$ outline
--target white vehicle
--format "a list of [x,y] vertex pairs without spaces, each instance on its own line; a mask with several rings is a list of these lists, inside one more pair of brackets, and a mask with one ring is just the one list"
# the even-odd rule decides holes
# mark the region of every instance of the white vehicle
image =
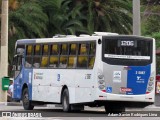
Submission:
[[155,39],[128,35],[119,35],[115,33],[110,33],[96,32],[93,36],[86,35],[82,35],[78,37],[74,36],[56,36],[52,38],[32,39],[24,39],[16,41],[16,50],[14,60],[14,91],[13,98],[17,100],[22,100],[24,109],[28,110],[33,109],[35,105],[51,103],[58,104],[62,104],[64,111],[77,110],[83,110],[85,105],[92,106],[105,106],[106,112],[124,111],[125,107],[129,107],[141,105],[143,107],[153,103],[155,94]]

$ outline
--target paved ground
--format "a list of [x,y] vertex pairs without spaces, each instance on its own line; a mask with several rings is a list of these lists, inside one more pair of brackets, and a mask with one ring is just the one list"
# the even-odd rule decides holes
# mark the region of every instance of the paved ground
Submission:
[[156,106],[160,106],[160,94],[156,94],[155,99],[155,104]]
[[[42,117],[43,115],[48,116],[52,116],[48,118],[49,117],[43,118],[43,119],[48,119],[61,120],[65,119],[66,120],[71,120],[75,119],[79,120],[85,119],[86,120],[100,120],[104,119],[105,120],[107,116],[107,120],[109,119],[114,120],[139,120],[140,118],[141,117],[135,118],[137,117],[130,118],[131,114],[133,113],[145,115],[151,115],[153,118],[154,114],[156,114],[160,115],[160,95],[156,95],[156,97],[155,104],[153,105],[148,106],[144,108],[126,108],[126,112],[122,115],[127,115],[124,117],[116,117],[105,113],[104,107],[94,107],[96,108],[85,107],[85,111],[80,112],[76,113],[76,112],[69,113],[65,113],[63,112],[61,107],[55,107],[55,105],[51,105],[51,104],[44,106],[36,106],[33,111],[25,111],[23,108],[21,103],[12,102],[10,103],[0,103],[0,116],[0,120],[7,120],[22,119],[22,117],[16,118],[7,118],[1,117],[2,116],[2,112],[4,112],[6,111],[14,113],[14,115],[18,115],[16,113],[26,114],[37,113],[42,113]],[[159,120],[159,117],[154,117],[154,119],[153,120]],[[151,118],[145,118],[145,120],[152,120]],[[31,118],[34,119],[42,119],[42,118]],[[117,116],[120,114],[112,114]],[[27,120],[29,119],[28,117]],[[77,118],[78,116],[78,119]]]
[[[159,120],[159,117],[153,117],[155,113],[155,115],[160,115],[160,107],[153,105],[151,105],[145,108],[141,109],[134,108],[130,109],[126,109],[126,112],[122,114],[126,116],[120,117],[115,117],[120,115],[119,113],[117,114],[106,114],[104,108],[105,107],[99,107],[95,108],[85,107],[85,111],[80,112],[76,113],[78,112],[65,113],[63,112],[61,107],[55,107],[55,105],[40,106],[34,107],[36,108],[32,111],[28,111],[24,110],[20,103],[10,103],[7,105],[3,103],[0,103],[0,116],[0,120],[13,120],[17,119],[21,120],[22,118],[25,119],[29,120],[32,119],[39,119],[44,120],[48,119],[59,120],[75,120],[73,119],[82,120],[106,120],[106,118],[112,120],[139,120],[142,113],[142,117],[144,115],[153,115],[151,116],[155,119],[147,118],[145,116],[145,120]],[[30,115],[34,113],[39,115],[35,118],[29,117],[31,118],[21,117],[16,117],[14,116],[21,115],[30,114]],[[13,117],[1,117],[2,116],[2,112],[7,112],[11,113]],[[137,117],[129,118],[132,117],[132,114],[139,115],[138,119]],[[41,116],[44,118],[39,118],[39,116]]]

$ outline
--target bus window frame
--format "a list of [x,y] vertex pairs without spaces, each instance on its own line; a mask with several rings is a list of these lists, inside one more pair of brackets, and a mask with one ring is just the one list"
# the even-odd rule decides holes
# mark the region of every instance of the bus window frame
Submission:
[[[89,70],[94,68],[96,56],[97,46],[96,40],[91,41],[87,40],[89,41],[76,41],[62,42],[46,43],[35,43],[25,44],[25,45],[24,66],[27,69],[82,69]],[[87,67],[78,67],[78,57],[80,56],[86,56],[87,58]],[[85,55],[79,55],[80,49],[80,44],[88,44],[89,48],[88,46],[87,54]],[[75,67],[71,68],[73,67],[68,67],[69,57],[72,57],[70,56],[75,56],[77,58]],[[50,57],[58,57],[58,67],[50,67],[49,64],[50,66]],[[67,57],[67,64],[65,68],[63,68],[59,67],[60,65],[60,57],[63,57],[61,56]],[[58,53],[59,51],[58,55],[51,55],[51,46],[55,44],[59,45],[58,46]],[[38,68],[34,67],[33,64],[33,60],[35,56],[39,56],[40,58],[40,67]],[[71,44],[77,44],[77,48],[76,53],[75,55],[70,55],[70,48]],[[66,55],[60,54],[61,50],[61,48],[59,48],[63,45],[61,44],[67,44],[67,46],[68,50]],[[48,63],[47,67],[41,67],[42,58],[43,56],[47,57],[48,56]],[[40,45],[41,48],[40,55],[34,55],[34,46],[36,45]],[[49,49],[49,51],[48,55],[42,55],[44,54],[42,53],[43,47],[44,45],[48,45]],[[29,67],[26,67],[25,65],[26,59],[27,57],[31,57],[32,61],[31,59],[31,65],[33,66]],[[32,51],[31,55],[27,55],[27,45],[32,45]],[[90,54],[91,47],[91,43],[94,43],[95,45],[95,52],[94,54]],[[94,67],[90,68],[89,63],[89,59],[92,57],[94,57],[94,61],[93,66]]]
[[[151,38],[140,37],[134,36],[128,36],[130,37],[126,36],[103,36],[102,39],[102,53],[101,57],[103,62],[108,64],[111,65],[118,65],[133,66],[142,66],[151,64],[153,61],[153,39]],[[118,40],[122,39],[125,40],[132,39],[137,41],[140,40],[148,41],[152,42],[150,44],[150,60],[146,61],[148,60],[138,61],[138,63],[136,59],[136,62],[130,59],[131,60],[125,59],[118,59],[118,60],[113,58],[109,58],[109,59],[104,57],[105,51],[105,43],[106,45],[105,41],[109,40],[107,39],[111,40],[120,39]],[[129,63],[126,62],[130,61],[129,62]]]

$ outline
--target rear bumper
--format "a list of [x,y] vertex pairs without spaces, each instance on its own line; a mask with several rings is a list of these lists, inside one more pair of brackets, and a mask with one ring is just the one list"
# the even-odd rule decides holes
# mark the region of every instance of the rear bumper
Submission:
[[107,101],[124,101],[128,102],[126,101],[131,102],[148,102],[153,103],[155,100],[155,93],[153,90],[152,92],[148,94],[138,95],[130,95],[118,94],[114,94],[103,92],[99,90],[98,89],[96,97],[95,101],[96,100],[100,101],[98,100],[104,101],[102,100]]

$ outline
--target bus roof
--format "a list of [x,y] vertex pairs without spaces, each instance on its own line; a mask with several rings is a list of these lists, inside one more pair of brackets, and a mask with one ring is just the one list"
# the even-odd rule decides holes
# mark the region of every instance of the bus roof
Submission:
[[32,43],[46,43],[59,42],[63,42],[78,41],[91,41],[100,39],[100,36],[82,36],[78,37],[75,36],[71,37],[60,37],[46,38],[31,39],[23,39],[17,40],[17,44],[24,44],[29,43],[27,44]]
[[[131,35],[120,35],[116,33],[104,32],[94,32],[94,34],[92,36],[84,34],[80,35],[81,36],[69,35],[57,35],[52,37],[54,38],[43,38],[27,39],[23,39],[17,40],[17,44],[26,44],[41,43],[45,43],[60,42],[64,42],[79,41],[91,41],[101,39],[102,37],[103,36],[114,37],[112,36],[117,37],[115,36],[120,37],[126,37],[141,38],[145,38],[141,36]],[[149,37],[144,37],[150,39],[152,38]]]

